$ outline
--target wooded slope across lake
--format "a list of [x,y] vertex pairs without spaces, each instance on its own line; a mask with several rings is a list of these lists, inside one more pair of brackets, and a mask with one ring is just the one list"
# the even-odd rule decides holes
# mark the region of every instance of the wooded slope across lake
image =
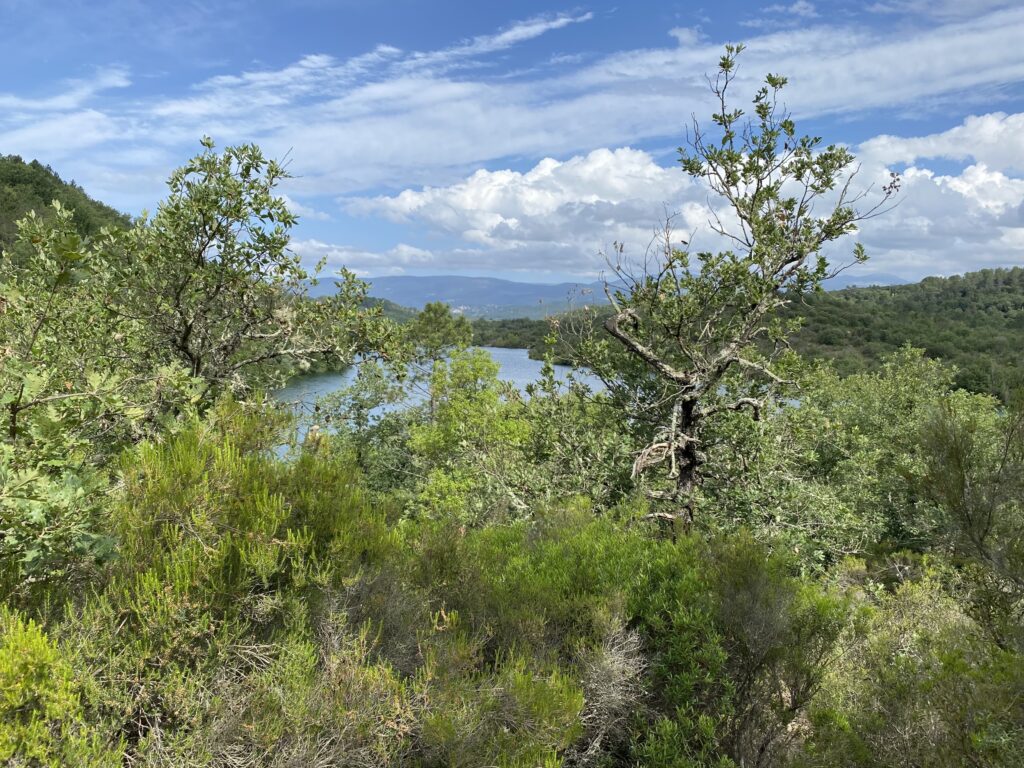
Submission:
[[[796,350],[811,357],[832,360],[841,374],[874,369],[885,356],[907,344],[924,349],[930,357],[941,359],[957,367],[957,385],[973,391],[988,392],[1005,397],[1009,390],[1024,383],[1024,268],[991,269],[948,278],[930,277],[914,284],[846,289],[808,295],[790,305],[786,315],[804,317],[805,325],[791,340]],[[474,320],[474,343],[486,346],[529,347],[533,356],[543,356],[551,326],[546,320]],[[565,358],[565,351],[556,345],[556,358]],[[598,321],[608,315],[605,309],[596,314]]]

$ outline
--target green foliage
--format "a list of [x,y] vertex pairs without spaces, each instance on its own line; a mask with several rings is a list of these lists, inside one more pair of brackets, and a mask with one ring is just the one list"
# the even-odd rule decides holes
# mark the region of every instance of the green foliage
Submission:
[[348,274],[336,295],[314,301],[304,295],[308,276],[288,247],[288,229],[295,221],[282,200],[271,194],[285,171],[251,146],[230,148],[218,155],[206,139],[204,152],[171,176],[169,197],[152,220],[141,219],[129,232],[103,227],[91,238],[82,236],[73,213],[57,201],[46,218],[31,212],[20,224],[17,244],[0,255],[0,453],[2,539],[0,543],[0,587],[21,599],[49,582],[71,588],[74,579],[109,552],[106,539],[95,530],[103,493],[109,485],[112,457],[140,440],[174,432],[191,410],[208,408],[222,389],[251,394],[317,359],[346,364],[373,339],[384,348],[392,329],[375,310],[361,307],[366,288]]
[[204,385],[203,398],[209,404],[221,391],[246,392],[254,387],[277,386],[294,367],[305,369],[317,360],[335,369],[349,363],[357,352],[366,351],[368,336],[389,333],[389,324],[379,322],[380,308],[364,308],[366,286],[344,271],[336,294],[313,301],[306,296],[310,276],[289,248],[289,231],[297,219],[273,190],[288,175],[282,166],[252,145],[229,147],[218,155],[210,139],[203,139],[204,151],[172,174],[168,182],[169,194],[152,219],[140,222],[133,231],[121,276],[126,294],[124,315],[141,319],[150,335],[146,350],[162,363],[176,363]]
[[77,473],[70,470],[54,475],[31,469],[16,470],[9,446],[2,446],[0,456],[0,517],[3,521],[3,533],[0,542],[0,584],[8,600],[34,602],[42,592],[56,584],[75,585],[92,572],[96,564],[105,560],[112,554],[112,540],[103,534],[103,503],[105,483],[93,473]]
[[[866,213],[855,210],[845,183],[854,160],[847,148],[821,145],[820,137],[798,136],[793,121],[778,101],[785,79],[770,74],[753,98],[753,116],[727,105],[741,46],[727,46],[716,76],[709,81],[718,109],[713,115],[714,136],[695,125],[688,149],[679,149],[683,171],[704,185],[724,209],[713,211],[711,228],[731,249],[691,253],[687,242],[679,243],[667,221],[656,248],[633,266],[625,258],[620,244],[609,263],[615,273],[605,289],[613,310],[603,324],[607,334],[586,333],[585,323],[577,357],[606,382],[612,399],[646,444],[635,460],[633,475],[648,485],[651,497],[668,502],[668,517],[692,519],[707,457],[707,432],[722,415],[745,410],[756,418],[773,400],[783,396],[791,359],[785,343],[794,323],[781,322],[777,314],[793,297],[817,288],[832,273],[823,249],[856,230],[857,221],[877,210],[899,187],[896,180],[884,189],[882,202]],[[856,262],[866,258],[860,245],[853,248]],[[725,376],[743,377],[726,389]],[[727,228],[722,218],[735,222]]]
[[1024,651],[1024,406],[1016,400],[1009,409],[998,409],[976,398],[951,397],[938,404],[920,426],[924,466],[919,487],[935,507],[938,533],[964,561],[963,586],[969,610],[1001,647]]
[[807,708],[824,677],[846,618],[845,600],[788,574],[785,562],[742,535],[702,551],[694,540],[682,540],[679,545],[665,546],[651,563],[647,582],[638,589],[631,607],[654,653],[653,671],[659,698],[656,704],[658,715],[634,747],[651,765],[766,765],[778,760],[794,737],[791,726]]
[[[457,518],[469,525],[530,516],[535,508],[584,494],[605,509],[629,493],[628,460],[631,444],[621,432],[614,411],[581,387],[560,388],[550,367],[525,399],[516,389],[498,379],[498,367],[482,349],[453,351],[447,359],[435,361],[429,370],[416,367],[405,389],[380,367],[363,364],[355,386],[322,406],[330,423],[348,425],[343,432],[366,475],[369,487],[405,498],[409,514]],[[411,389],[422,393],[422,402],[416,406],[403,401]],[[370,417],[372,409],[397,403],[407,406]]]
[[1019,758],[1024,741],[1022,698],[1024,679],[1019,657],[998,650],[982,641],[977,628],[931,580],[906,585],[869,608],[830,671],[823,693],[811,712],[812,734],[799,765],[845,766],[906,765],[937,766],[984,765],[1013,765]]
[[[522,766],[801,767],[1017,765],[1024,750],[1024,407],[956,389],[957,372],[908,347],[851,376],[777,352],[789,331],[787,301],[826,276],[820,248],[851,230],[857,215],[841,204],[820,217],[788,194],[794,181],[812,198],[827,194],[851,159],[844,150],[801,138],[774,100],[785,79],[771,75],[755,97],[752,126],[724,104],[739,48],[728,48],[715,88],[722,101],[713,136],[698,133],[684,167],[727,196],[746,229],[736,252],[689,254],[666,239],[663,266],[616,295],[608,330],[622,347],[582,334],[608,392],[557,383],[551,363],[525,394],[500,381],[495,361],[468,346],[471,326],[443,305],[430,305],[397,334],[349,277],[336,297],[314,302],[303,295],[308,279],[286,244],[293,218],[273,191],[285,171],[251,146],[205,151],[172,177],[170,200],[130,232],[81,230],[63,205],[21,222],[19,241],[0,258],[0,589],[0,762],[14,766]],[[324,426],[296,442],[294,417],[259,391],[307,365],[345,365],[358,351],[377,352],[392,365],[364,362],[356,385],[319,410]],[[634,474],[664,464],[670,508],[653,504],[634,491]],[[994,277],[981,294],[1004,290]],[[677,526],[681,504],[693,521]]]
[[85,452],[82,458],[106,454],[140,434],[134,425],[146,420],[177,383],[171,371],[155,370],[140,376],[132,357],[142,352],[141,325],[110,310],[121,287],[114,278],[112,264],[125,238],[122,233],[104,229],[95,240],[84,240],[74,230],[72,212],[55,203],[50,223],[32,213],[21,224],[20,239],[31,251],[27,256],[5,251],[0,260],[0,336],[4,341],[0,379],[0,403],[5,441],[32,450],[23,463],[61,463],[68,455]]
[[178,369],[140,367],[135,358],[143,353],[144,335],[138,323],[109,311],[120,290],[112,265],[124,241],[123,233],[104,229],[92,241],[77,234],[72,212],[55,202],[47,220],[32,213],[20,223],[19,247],[0,255],[0,509],[3,533],[0,543],[0,587],[23,598],[42,584],[74,581],[77,575],[110,551],[107,541],[96,529],[106,483],[104,467],[125,446],[170,427],[169,411],[187,407],[191,394],[190,382]]
[[122,764],[117,744],[106,745],[98,730],[85,723],[72,668],[61,652],[38,625],[4,608],[0,608],[0,761],[7,765],[45,766],[49,768],[71,765],[93,768],[111,768]]
[[[738,524],[748,527],[759,538],[793,553],[809,568],[829,567],[845,556],[922,546],[934,532],[933,510],[921,500],[916,479],[924,469],[918,429],[940,402],[951,396],[950,372],[918,351],[906,349],[885,361],[878,371],[839,378],[829,367],[815,366],[799,372],[799,402],[785,403],[767,417],[753,421],[734,414],[710,434],[708,456],[715,469],[705,486],[703,502],[716,517],[708,524],[713,530],[732,531]],[[988,398],[973,399],[991,410],[994,404]],[[962,393],[957,396],[971,401],[972,396]]]
[[[547,348],[546,340],[551,330],[551,321],[546,319],[531,319],[526,317],[510,319],[476,319],[472,320],[473,341],[477,346],[491,347],[529,349],[531,358],[542,359]],[[570,362],[559,359],[559,362]]]
[[791,310],[806,320],[796,339],[796,346],[804,355],[833,360],[841,374],[876,367],[881,359],[906,344],[923,349],[930,356],[956,366],[955,384],[965,389],[993,394],[1003,399],[1022,382],[1024,337],[1024,268],[992,269],[947,278],[931,277],[912,285],[849,289],[807,296]]
[[12,248],[17,240],[18,232],[17,222],[33,211],[42,216],[46,216],[53,201],[58,201],[62,207],[75,211],[75,231],[83,237],[95,237],[104,227],[117,228],[127,228],[130,223],[128,217],[91,198],[73,182],[65,182],[50,168],[34,160],[27,163],[16,155],[0,156],[0,251]]
[[[336,453],[327,439],[289,464],[276,461],[269,451],[274,427],[265,411],[225,403],[162,445],[144,445],[124,467],[125,495],[113,512],[122,553],[102,591],[60,626],[82,680],[86,717],[125,742],[132,759],[196,765],[247,754],[267,765],[284,765],[326,754],[346,765],[399,764],[410,752],[442,763],[529,765],[555,756],[574,741],[581,698],[578,685],[557,665],[540,672],[536,658],[517,655],[514,641],[501,642],[490,658],[480,655],[474,636],[457,629],[454,618],[432,620],[429,601],[405,613],[413,627],[388,620],[402,607],[375,598],[399,573],[419,572],[407,560],[415,551],[402,549],[403,537],[363,495],[345,452]],[[407,677],[399,674],[383,654],[402,645],[401,635],[412,631],[417,638]],[[392,599],[424,600],[417,584],[406,581],[392,592]]]
[[464,349],[472,342],[473,331],[469,320],[462,315],[453,314],[449,306],[440,302],[433,302],[427,304],[414,318],[410,323],[408,329],[412,341],[416,348],[416,359],[423,361],[438,360],[454,349]]

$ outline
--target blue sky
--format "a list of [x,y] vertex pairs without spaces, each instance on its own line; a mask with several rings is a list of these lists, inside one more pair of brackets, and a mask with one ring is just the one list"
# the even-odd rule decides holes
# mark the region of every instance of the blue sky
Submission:
[[863,270],[908,278],[1024,263],[1024,3],[995,0],[885,0],[862,2],[680,2],[582,3],[323,0],[288,2],[0,2],[0,153],[38,158],[106,202],[132,213],[156,207],[168,173],[198,149],[198,138],[210,134],[220,145],[254,140],[278,158],[287,154],[294,177],[283,190],[301,219],[292,247],[311,262],[321,257],[365,275],[462,273],[546,281],[594,277],[604,265],[598,253],[616,239],[641,252],[666,210],[700,242],[709,202],[705,191],[682,176],[675,154],[690,118],[711,114],[703,73],[713,70],[725,42],[746,42],[736,93],[746,97],[767,71],[787,74],[791,84],[783,94],[802,131],[850,145],[862,163],[857,184],[878,183],[894,168],[906,176],[898,208],[866,223],[860,235],[872,259]]

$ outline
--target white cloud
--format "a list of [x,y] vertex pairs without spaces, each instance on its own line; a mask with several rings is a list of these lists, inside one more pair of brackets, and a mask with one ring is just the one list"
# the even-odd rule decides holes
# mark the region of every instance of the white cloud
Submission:
[[967,117],[960,125],[943,132],[915,138],[903,138],[887,135],[883,135],[861,144],[861,154],[877,161],[890,164],[913,163],[921,159],[941,158],[958,161],[972,159],[994,169],[1024,172],[1024,113],[1009,114],[999,112]]
[[50,164],[80,151],[103,144],[114,139],[127,137],[128,133],[119,121],[100,111],[86,109],[43,117],[28,124],[5,131],[0,128],[0,147],[4,147],[4,151],[32,158],[41,158]]
[[293,214],[303,219],[308,219],[322,221],[328,221],[332,218],[326,212],[320,211],[310,206],[305,205],[295,200],[286,194],[280,195],[284,200],[287,207]]
[[680,46],[688,46],[697,45],[704,37],[698,28],[682,27],[678,27],[669,30],[669,35],[674,38]]
[[497,33],[477,36],[459,45],[431,52],[417,52],[411,55],[405,64],[406,68],[412,69],[447,64],[460,59],[464,59],[505,50],[523,42],[534,39],[548,32],[560,29],[570,25],[592,20],[593,14],[588,12],[580,15],[560,14],[552,16],[541,16],[515,23]]
[[679,168],[661,168],[647,153],[626,147],[614,150],[602,149],[561,162],[547,157],[526,173],[509,170],[480,171],[450,186],[406,190],[396,195],[350,200],[349,207],[352,212],[383,215],[399,221],[416,223],[461,239],[485,266],[513,270],[559,269],[583,274],[596,272],[603,266],[597,254],[615,240],[643,249],[666,210],[673,211],[680,207],[686,227],[704,223],[708,212],[686,195],[694,196],[693,185]]
[[[871,269],[912,278],[935,274],[955,274],[987,267],[1024,265],[1024,180],[1011,177],[980,164],[973,164],[954,174],[942,174],[923,167],[912,166],[903,173],[903,186],[897,207],[887,214],[864,223],[860,235],[871,257]],[[882,167],[874,166],[878,178],[885,172]]]
[[[662,167],[645,152],[627,148],[603,149],[562,162],[546,158],[527,172],[481,170],[449,186],[408,189],[394,195],[350,200],[351,212],[380,215],[427,228],[443,236],[458,238],[463,247],[421,253],[416,263],[398,261],[393,255],[342,254],[374,267],[385,264],[393,270],[473,268],[537,274],[548,272],[595,276],[604,266],[598,254],[613,241],[624,242],[630,255],[642,255],[665,212],[679,212],[675,227],[698,250],[715,250],[722,245],[708,229],[707,189],[687,179],[678,167]],[[872,257],[867,269],[913,279],[930,274],[951,274],[985,267],[1024,264],[1024,180],[976,162],[955,173],[940,173],[915,165],[904,171],[898,205],[883,215],[863,222],[859,236]],[[897,141],[928,146],[927,137],[904,139],[881,137],[865,142],[860,176],[864,185],[886,183],[891,162],[878,149]],[[847,259],[854,241],[851,237],[829,251],[838,262]]]
[[0,93],[0,109],[15,113],[20,112],[48,112],[79,109],[91,99],[104,90],[128,87],[131,83],[126,70],[120,67],[112,67],[99,70],[93,78],[86,80],[70,80],[65,85],[65,90],[59,94],[35,99]]
[[290,245],[294,252],[303,258],[304,262],[311,265],[317,263],[322,259],[326,260],[326,267],[323,276],[327,276],[343,267],[348,268],[360,276],[401,273],[405,270],[432,266],[435,257],[430,251],[406,244],[401,243],[384,252],[377,252],[345,245],[330,244],[316,239],[294,240]]
[[780,4],[774,4],[769,6],[764,9],[765,12],[797,17],[806,19],[816,17],[819,15],[814,5],[806,0],[797,0],[790,5]]
[[950,18],[968,18],[997,9],[1013,7],[1017,4],[1017,0],[883,0],[865,7],[868,12],[888,15],[901,14],[920,16],[931,16],[943,19]]

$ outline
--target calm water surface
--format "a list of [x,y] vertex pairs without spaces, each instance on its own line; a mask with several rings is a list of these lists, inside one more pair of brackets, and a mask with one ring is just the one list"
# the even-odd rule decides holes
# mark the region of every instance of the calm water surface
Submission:
[[[295,403],[298,410],[307,412],[311,410],[317,399],[333,393],[353,383],[357,374],[357,368],[353,367],[343,372],[311,374],[293,378],[286,387],[278,391],[275,395],[277,401]],[[511,383],[521,391],[525,391],[526,385],[535,382],[540,378],[543,365],[542,361],[529,359],[528,350],[487,347],[483,347],[500,366],[499,378]],[[555,366],[558,379],[564,379],[571,369],[567,366]],[[594,376],[581,376],[580,378],[594,388],[599,388],[600,384]]]

